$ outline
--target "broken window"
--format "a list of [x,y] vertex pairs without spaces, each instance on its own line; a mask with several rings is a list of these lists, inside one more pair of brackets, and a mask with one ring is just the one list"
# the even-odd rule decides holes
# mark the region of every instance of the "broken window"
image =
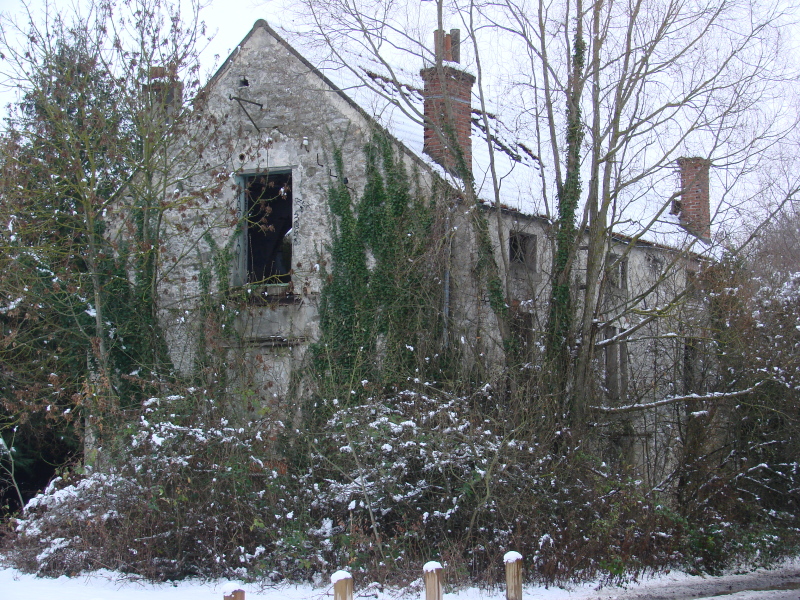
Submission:
[[509,236],[509,259],[511,264],[523,265],[532,271],[536,271],[537,255],[537,239],[535,235],[512,231]]
[[292,247],[290,233],[292,226],[292,181],[291,172],[271,172],[244,176],[242,181],[243,199],[243,207],[246,217],[245,243],[246,253],[246,282],[251,283],[276,284],[288,284],[290,279]]
[[613,290],[627,290],[628,268],[628,260],[616,254],[608,254],[607,262],[608,283]]
[[533,346],[533,315],[529,312],[523,312],[517,306],[512,309],[511,330],[513,338],[519,346],[520,356],[529,356]]
[[[617,340],[604,347],[605,373],[605,383],[606,389],[610,398],[623,400],[627,397],[628,389],[628,354],[627,343],[623,340]],[[605,330],[605,339],[612,339],[617,335],[618,331],[616,327],[608,326]]]

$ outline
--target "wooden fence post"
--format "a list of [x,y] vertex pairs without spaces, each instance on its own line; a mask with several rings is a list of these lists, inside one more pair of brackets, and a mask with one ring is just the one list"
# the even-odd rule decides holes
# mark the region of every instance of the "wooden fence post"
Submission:
[[340,569],[331,576],[331,582],[333,586],[333,590],[334,600],[353,600],[353,579],[351,574]]
[[425,600],[442,600],[442,576],[443,570],[441,564],[434,561],[430,561],[424,565],[423,570],[424,574],[425,594]]
[[245,590],[237,589],[228,593],[224,593],[223,600],[245,600]]
[[520,553],[513,551],[509,551],[504,555],[504,559],[506,576],[506,600],[522,600],[522,561],[523,557]]

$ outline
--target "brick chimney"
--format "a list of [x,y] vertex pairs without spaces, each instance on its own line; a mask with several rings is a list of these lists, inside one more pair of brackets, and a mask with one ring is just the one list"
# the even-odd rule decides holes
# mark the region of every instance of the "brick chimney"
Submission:
[[680,224],[690,233],[707,242],[711,238],[710,221],[709,178],[710,160],[699,157],[684,158],[677,159],[681,178],[681,192],[679,198],[673,202],[671,213],[679,216]]
[[142,90],[149,94],[153,107],[166,112],[168,118],[171,118],[174,113],[179,111],[183,100],[183,84],[178,78],[174,71],[163,66],[151,66],[147,71],[142,73]]
[[[471,139],[471,90],[475,80],[474,76],[453,66],[460,61],[460,31],[454,28],[449,34],[439,30],[434,33],[437,65],[419,71],[424,83],[423,93],[425,122],[423,151],[448,171],[455,174],[457,170],[456,154],[451,145],[451,131],[462,151],[467,168],[471,170],[472,164]],[[453,117],[448,124],[448,116]]]

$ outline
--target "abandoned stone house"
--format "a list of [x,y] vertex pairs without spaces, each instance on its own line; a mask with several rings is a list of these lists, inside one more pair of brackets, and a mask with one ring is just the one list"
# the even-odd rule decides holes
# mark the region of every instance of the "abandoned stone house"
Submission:
[[[215,122],[214,143],[205,146],[206,170],[186,177],[182,190],[213,188],[209,183],[222,182],[212,193],[197,193],[202,200],[197,209],[176,211],[166,216],[170,230],[162,256],[166,265],[160,291],[163,321],[172,360],[180,371],[190,372],[194,361],[203,270],[223,255],[231,285],[244,287],[260,300],[241,309],[235,323],[240,341],[231,350],[232,361],[253,366],[263,401],[283,402],[292,374],[302,368],[305,349],[319,334],[318,302],[322,284],[319,265],[326,260],[332,222],[327,200],[334,144],[343,152],[348,185],[357,197],[364,187],[364,145],[375,127],[385,126],[408,169],[417,171],[422,186],[433,191],[435,180],[447,178],[454,161],[442,136],[433,129],[404,120],[378,123],[375,105],[352,99],[260,19],[204,88],[205,111]],[[493,215],[492,239],[498,263],[506,265],[507,284],[523,335],[532,344],[545,316],[551,255],[550,219],[509,208],[487,208]],[[675,246],[619,234],[608,240],[607,272],[609,295],[619,306],[634,301],[652,309],[683,289],[700,263],[698,256]],[[502,352],[488,301],[469,280],[475,258],[474,234],[454,221],[447,307],[433,307],[449,322],[448,335],[480,355]],[[479,183],[486,170],[486,153],[472,139],[481,132],[474,126],[471,102],[474,77],[459,67],[456,31],[441,38],[446,52],[443,87],[435,68],[422,68],[421,105],[431,123],[443,117],[442,99],[451,101],[455,135]],[[661,337],[668,346],[653,344],[654,334],[646,350],[621,343],[609,344],[604,351],[605,385],[610,396],[624,398],[664,392],[676,378],[662,357],[669,355],[673,364],[689,359],[690,346]],[[672,231],[685,237],[709,238],[708,161],[691,158],[680,161],[682,194],[673,203]],[[629,324],[624,315],[604,332],[610,338]],[[454,214],[462,214],[468,209],[453,207]]]

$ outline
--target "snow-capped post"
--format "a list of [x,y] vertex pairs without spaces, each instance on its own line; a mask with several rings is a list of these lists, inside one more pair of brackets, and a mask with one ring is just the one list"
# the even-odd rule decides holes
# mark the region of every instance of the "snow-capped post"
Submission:
[[442,600],[442,576],[443,570],[440,563],[433,561],[428,561],[423,567],[425,591],[425,600]]
[[331,582],[333,586],[333,590],[334,600],[353,600],[353,579],[351,574],[343,570],[339,570],[331,576]]
[[506,600],[522,600],[522,555],[515,551],[509,551],[504,555],[504,559],[506,576]]
[[236,584],[232,583],[229,583],[222,587],[223,595],[223,600],[245,600],[245,591]]

